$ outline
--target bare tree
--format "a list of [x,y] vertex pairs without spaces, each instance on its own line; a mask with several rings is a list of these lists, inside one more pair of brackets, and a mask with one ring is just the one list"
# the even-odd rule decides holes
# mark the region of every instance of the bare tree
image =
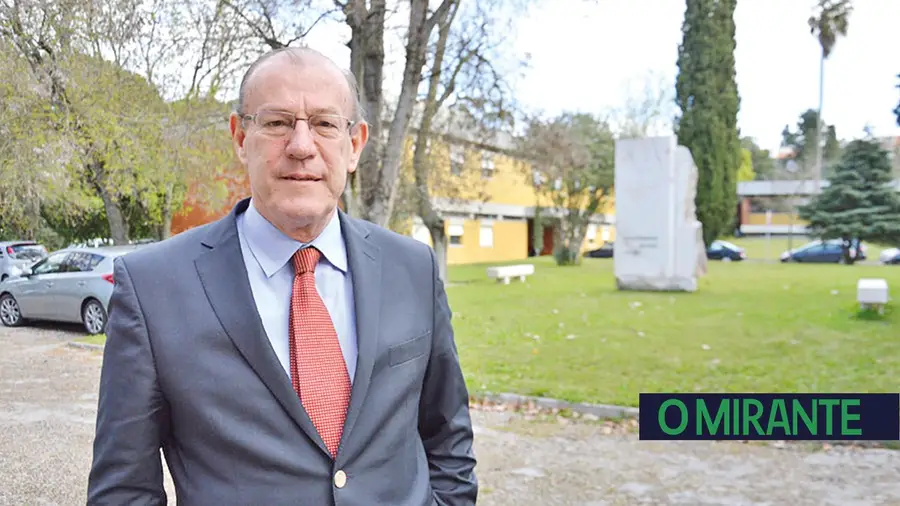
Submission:
[[[499,133],[511,125],[513,102],[506,78],[494,65],[494,60],[502,59],[502,2],[494,0],[477,3],[472,10],[460,12],[460,5],[454,5],[438,20],[436,41],[430,47],[424,77],[427,83],[426,93],[419,105],[421,112],[414,120],[414,147],[412,161],[414,180],[414,209],[428,229],[439,263],[440,275],[445,278],[447,266],[447,241],[444,218],[434,204],[435,194],[448,201],[467,199],[483,201],[488,199],[481,176],[467,177],[446,163],[450,154],[438,150],[439,156],[430,150],[431,139],[477,147],[480,143],[495,144]],[[465,131],[468,139],[460,139]],[[453,108],[443,109],[450,102]]]
[[426,59],[429,39],[437,23],[458,4],[460,0],[443,0],[433,12],[429,12],[427,0],[410,0],[408,23],[405,27],[405,61],[399,93],[389,121],[382,121],[381,115],[385,106],[384,81],[385,55],[384,47],[387,9],[386,0],[371,0],[368,4],[363,0],[333,1],[341,8],[351,32],[350,48],[351,52],[351,68],[359,81],[362,93],[362,105],[370,125],[370,141],[360,160],[360,168],[349,181],[345,207],[363,218],[384,226],[388,224],[395,204],[397,184],[410,121],[416,101]]
[[673,121],[676,112],[674,83],[663,75],[655,72],[648,72],[639,78],[632,81],[623,104],[613,112],[614,123],[617,136],[621,138],[631,138],[671,134]]
[[614,136],[607,122],[586,114],[565,113],[548,121],[537,118],[530,119],[525,133],[520,140],[522,152],[533,161],[535,169],[534,175],[539,193],[547,197],[553,205],[547,212],[557,215],[559,227],[555,227],[554,255],[559,265],[578,264],[580,251],[590,221],[598,211],[603,209],[611,196],[614,182]]

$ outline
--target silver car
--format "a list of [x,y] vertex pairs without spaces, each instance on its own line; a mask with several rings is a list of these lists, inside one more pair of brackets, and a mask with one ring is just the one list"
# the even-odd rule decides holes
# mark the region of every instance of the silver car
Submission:
[[4,281],[9,278],[19,276],[24,269],[42,259],[47,257],[48,253],[46,248],[41,244],[31,241],[6,241],[0,243],[0,281]]
[[0,320],[4,325],[12,327],[21,325],[27,320],[42,320],[66,322],[81,322],[89,334],[103,333],[106,329],[108,305],[113,289],[113,259],[135,250],[139,245],[91,248],[68,248],[54,252],[24,271],[19,278],[11,278],[0,284]]

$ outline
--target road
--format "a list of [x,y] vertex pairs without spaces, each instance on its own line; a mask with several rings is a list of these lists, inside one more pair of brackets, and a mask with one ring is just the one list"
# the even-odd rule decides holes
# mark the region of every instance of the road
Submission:
[[[518,413],[478,410],[473,413],[477,434],[476,446],[481,492],[479,506],[559,505],[595,506],[660,504],[687,505],[833,505],[837,506],[900,505],[900,452],[891,450],[834,448],[824,451],[798,447],[731,443],[662,443],[637,441],[633,433],[609,434],[609,428],[596,422],[567,422],[530,420]],[[91,458],[91,448],[101,353],[64,346],[66,341],[80,336],[76,328],[61,330],[57,325],[15,329],[0,328],[0,506],[85,505],[86,480]]]

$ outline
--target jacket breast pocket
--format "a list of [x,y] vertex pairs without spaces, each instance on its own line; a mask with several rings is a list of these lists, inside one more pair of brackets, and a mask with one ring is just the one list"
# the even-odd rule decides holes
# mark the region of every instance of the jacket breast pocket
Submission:
[[429,331],[419,336],[390,347],[389,352],[389,362],[390,366],[397,366],[426,355],[429,348],[429,339],[432,333]]

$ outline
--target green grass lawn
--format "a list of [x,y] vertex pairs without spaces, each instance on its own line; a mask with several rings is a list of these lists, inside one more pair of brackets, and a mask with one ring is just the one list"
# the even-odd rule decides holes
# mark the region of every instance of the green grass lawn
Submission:
[[[578,267],[557,267],[546,257],[533,260],[537,272],[524,283],[498,284],[486,278],[485,265],[451,266],[448,292],[461,359],[471,392],[508,392],[565,399],[570,401],[637,406],[639,392],[897,392],[900,386],[900,310],[890,305],[883,317],[861,317],[855,302],[856,281],[861,277],[885,277],[895,294],[900,290],[900,267],[783,264],[777,263],[712,262],[696,293],[654,293],[620,292],[615,289],[611,259],[587,259]],[[81,341],[103,344],[105,335],[84,337]]]
[[887,392],[900,390],[900,311],[889,306],[884,317],[861,318],[854,297],[858,277],[885,277],[895,293],[900,287],[900,267],[712,262],[696,293],[641,293],[616,291],[610,259],[586,259],[582,266],[558,268],[547,258],[536,260],[536,273],[525,283],[498,284],[486,278],[484,265],[450,267],[448,293],[453,310],[457,344],[471,391],[509,392],[560,398],[573,401],[637,406],[639,392]]

